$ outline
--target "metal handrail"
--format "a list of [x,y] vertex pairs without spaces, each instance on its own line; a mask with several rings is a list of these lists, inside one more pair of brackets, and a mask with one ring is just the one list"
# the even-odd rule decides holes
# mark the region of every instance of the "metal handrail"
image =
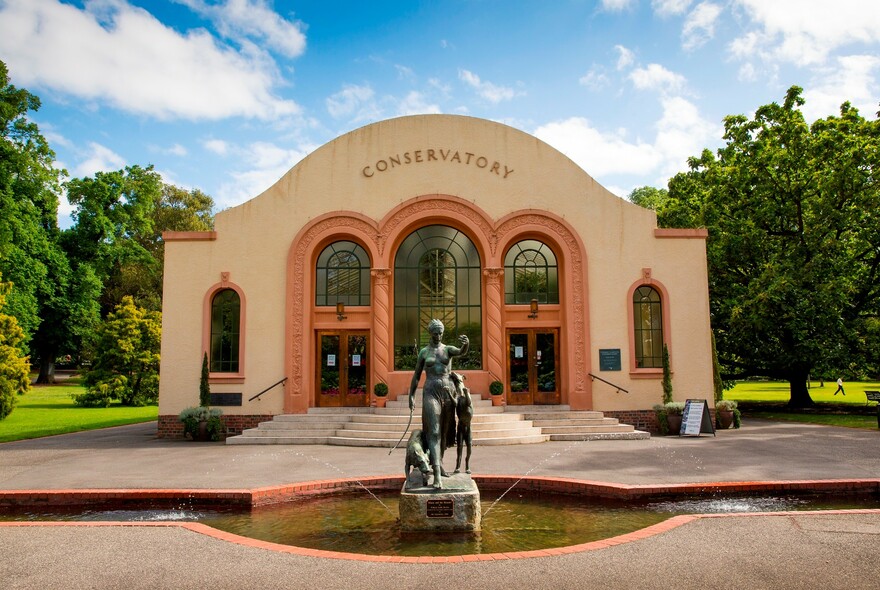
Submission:
[[284,377],[284,378],[270,386],[265,389],[259,393],[249,399],[248,401],[252,401],[258,398],[262,395],[270,390],[275,387],[286,382],[289,377]]
[[629,393],[629,391],[623,388],[592,373],[588,373],[589,376],[594,379],[597,379],[616,388],[618,393],[620,392]]

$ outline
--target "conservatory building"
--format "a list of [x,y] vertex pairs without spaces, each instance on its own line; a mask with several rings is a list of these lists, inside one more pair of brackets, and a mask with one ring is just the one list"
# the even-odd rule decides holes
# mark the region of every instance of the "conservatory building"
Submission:
[[474,396],[489,398],[490,383],[500,382],[505,406],[563,405],[575,410],[597,410],[632,423],[642,423],[662,399],[663,349],[666,345],[676,399],[713,397],[705,230],[658,229],[655,214],[613,195],[563,154],[532,136],[502,124],[463,116],[419,115],[378,122],[339,137],[305,157],[263,194],[218,214],[211,232],[166,232],[159,436],[180,436],[179,411],[198,404],[202,361],[206,357],[213,406],[221,407],[228,427],[235,433],[279,414],[302,414],[313,408],[376,406],[376,390],[387,388],[389,401],[407,394],[419,349],[427,343],[427,324],[436,317],[445,324],[444,341],[457,346],[459,335],[468,335],[471,350],[454,361]]

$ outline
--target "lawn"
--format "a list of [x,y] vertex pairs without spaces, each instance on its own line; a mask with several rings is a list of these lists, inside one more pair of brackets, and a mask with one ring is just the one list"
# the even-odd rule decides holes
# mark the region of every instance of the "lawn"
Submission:
[[786,405],[790,397],[789,387],[788,383],[761,381],[741,381],[732,389],[725,392],[724,398],[737,401],[744,419],[751,417],[772,420],[784,420],[808,423],[869,429],[877,429],[877,406],[875,402],[866,403],[865,390],[880,390],[880,382],[844,382],[845,395],[833,395],[837,388],[836,381],[827,381],[823,384],[817,381],[812,382],[809,391],[812,398],[817,404],[814,408],[799,410],[789,409]]
[[0,422],[0,442],[36,438],[46,436],[157,420],[158,410],[157,406],[127,407],[115,404],[107,408],[84,408],[74,404],[71,394],[84,392],[84,388],[74,379],[54,385],[34,386],[29,393],[18,397],[17,405],[10,415]]

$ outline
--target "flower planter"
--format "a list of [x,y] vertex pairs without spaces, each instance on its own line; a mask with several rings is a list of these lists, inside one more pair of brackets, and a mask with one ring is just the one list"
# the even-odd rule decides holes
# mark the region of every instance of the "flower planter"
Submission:
[[490,397],[492,401],[492,405],[495,406],[503,406],[504,404],[504,400],[502,395],[491,395]]
[[378,408],[384,408],[386,405],[386,397],[382,396],[377,396],[373,399],[375,399],[375,407]]
[[728,429],[732,425],[734,417],[734,412],[731,410],[716,410],[719,425],[721,429]]
[[667,423],[669,430],[668,435],[679,435],[682,421],[682,416],[676,414],[674,415],[667,415]]

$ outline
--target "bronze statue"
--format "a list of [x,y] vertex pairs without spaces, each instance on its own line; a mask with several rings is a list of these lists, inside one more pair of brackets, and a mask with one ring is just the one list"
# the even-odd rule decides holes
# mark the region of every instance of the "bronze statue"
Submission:
[[451,378],[451,362],[453,357],[466,354],[469,348],[469,339],[464,335],[459,336],[461,348],[442,344],[444,325],[440,320],[434,319],[429,323],[428,330],[430,341],[419,353],[409,393],[409,408],[413,411],[415,393],[423,370],[426,375],[425,384],[423,390],[422,431],[426,449],[433,471],[433,488],[443,488],[442,477],[447,475],[442,466],[443,454],[455,432],[455,422],[457,390]]
[[469,389],[464,384],[465,376],[454,372],[450,375],[458,392],[456,403],[457,426],[456,433],[457,459],[454,473],[459,473],[461,465],[463,447],[466,446],[467,450],[465,461],[465,472],[469,474],[471,473],[469,462],[471,455],[472,443],[471,426],[474,410]]

